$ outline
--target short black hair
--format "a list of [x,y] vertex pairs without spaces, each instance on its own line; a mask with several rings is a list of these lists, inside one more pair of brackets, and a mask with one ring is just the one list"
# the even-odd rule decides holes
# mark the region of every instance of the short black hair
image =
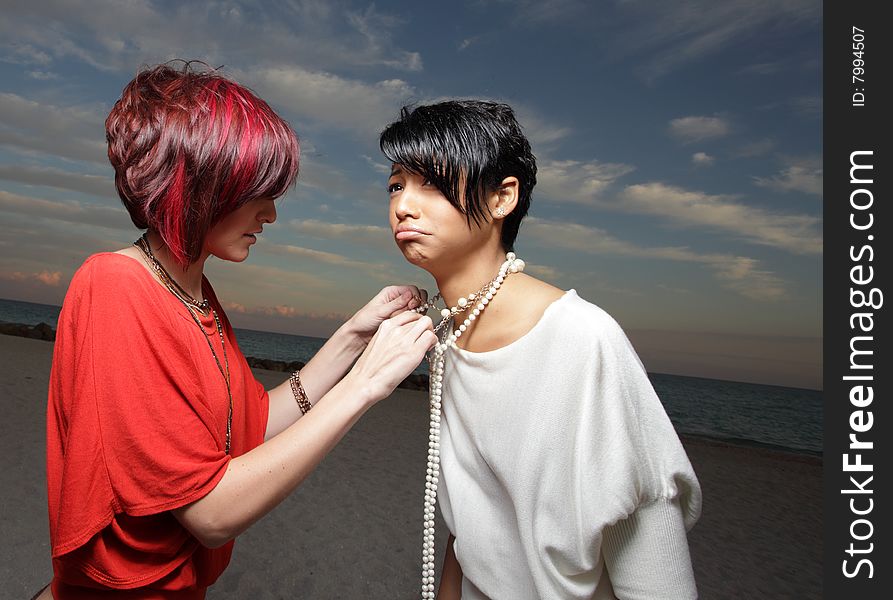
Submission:
[[[528,212],[532,191],[536,183],[536,160],[511,107],[506,104],[471,100],[453,100],[401,109],[400,118],[386,127],[380,137],[380,148],[387,159],[428,180],[446,197],[448,201],[465,215],[469,223],[479,224],[484,217],[486,195],[495,191],[506,177],[513,176],[519,180],[519,196],[516,209],[504,219],[501,239],[504,250],[512,250],[522,220]],[[461,202],[460,186],[464,176],[465,207]]]

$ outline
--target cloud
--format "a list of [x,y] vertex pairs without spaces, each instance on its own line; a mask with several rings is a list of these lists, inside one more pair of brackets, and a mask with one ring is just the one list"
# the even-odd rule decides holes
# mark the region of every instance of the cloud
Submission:
[[241,63],[270,65],[299,58],[303,64],[318,69],[334,69],[375,66],[417,72],[423,67],[420,53],[402,49],[393,43],[393,32],[403,23],[400,19],[378,11],[372,6],[362,12],[352,11],[347,2],[304,0],[269,3],[260,8],[249,2],[234,0],[223,3],[181,4],[166,5],[150,2],[121,3],[114,0],[67,0],[47,3],[18,3],[4,7],[5,19],[0,22],[0,37],[18,49],[16,56],[44,65],[54,60],[73,58],[102,71],[132,72],[135,65],[162,62],[179,57],[201,58],[213,65]]
[[752,64],[744,67],[739,70],[739,73],[744,74],[767,75],[772,75],[780,72],[786,68],[786,61],[782,60],[772,61]]
[[63,107],[34,101],[12,93],[0,93],[0,144],[21,152],[33,151],[74,160],[107,164],[104,122],[106,109],[97,105]]
[[529,263],[525,265],[525,273],[532,275],[538,278],[546,280],[553,283],[565,278],[566,275],[553,267],[545,265],[529,264]]
[[[358,261],[331,253],[307,251],[311,249],[290,247],[286,249],[276,244],[263,242],[247,263],[236,265],[222,261],[209,261],[204,272],[215,286],[219,298],[246,307],[245,314],[251,315],[255,309],[263,311],[265,307],[313,307],[312,310],[301,309],[290,314],[295,319],[303,319],[302,315],[312,314],[335,315],[343,323],[342,315],[353,313],[386,284],[392,284],[396,279],[384,279],[385,270],[371,270]],[[264,325],[260,318],[245,322],[244,326],[270,330],[271,324]],[[261,264],[274,256],[286,258],[278,261],[286,267]],[[303,323],[300,333],[320,330],[308,321]],[[327,329],[328,334],[334,329]]]
[[46,219],[132,231],[133,227],[127,213],[122,207],[114,207],[70,201],[58,201],[19,195],[0,190],[0,212],[9,212],[25,215],[33,218]]
[[21,166],[0,165],[0,179],[39,186],[45,186],[84,193],[90,195],[114,198],[118,198],[112,177],[75,173],[51,167]]
[[796,114],[803,117],[810,118],[820,118],[823,113],[823,100],[822,96],[800,96],[791,100],[790,104]]
[[59,78],[58,74],[53,72],[37,70],[33,70],[27,72],[28,77],[41,81],[54,80]]
[[572,223],[552,221],[531,216],[525,221],[524,236],[537,239],[549,246],[594,254],[605,254],[686,262],[705,262],[705,258],[684,247],[643,247],[615,237],[603,229]]
[[596,255],[605,254],[700,264],[706,266],[727,289],[749,298],[760,301],[775,301],[786,297],[784,282],[772,272],[762,269],[758,261],[747,257],[716,253],[701,254],[684,247],[642,247],[614,237],[604,230],[573,223],[563,223],[530,217],[525,225],[525,237],[537,239],[544,245]]
[[362,155],[362,157],[367,164],[375,171],[380,174],[385,176],[389,176],[391,168],[386,162],[376,160],[371,157],[367,155]]
[[513,109],[526,137],[534,148],[542,149],[542,147],[555,144],[555,143],[568,137],[574,130],[570,127],[559,125],[541,116],[534,110],[519,102],[512,102]]
[[73,273],[88,255],[96,252],[116,250],[130,245],[139,233],[133,227],[117,229],[104,227],[72,226],[71,221],[34,218],[28,215],[5,212],[0,209],[5,227],[0,228],[0,262],[7,261],[10,270],[31,271],[60,270],[64,273]]
[[58,287],[62,279],[62,275],[61,271],[54,271],[44,270],[36,273],[23,273],[18,271],[8,272],[0,272],[0,278],[10,281],[18,282],[35,281],[51,287]]
[[823,168],[820,160],[810,159],[802,159],[791,164],[777,174],[771,177],[753,177],[756,185],[785,192],[793,191],[822,196],[823,192]]
[[716,273],[717,278],[725,283],[725,287],[753,300],[766,301],[780,300],[787,295],[782,281],[771,272],[759,268],[759,263],[755,259],[743,257],[735,257],[729,260],[724,257],[712,264]]
[[265,331],[274,331],[280,333],[292,333],[327,338],[350,317],[350,313],[305,311],[288,304],[281,304],[266,306],[248,306],[234,302],[223,302],[223,305],[235,327]]
[[568,202],[591,205],[595,203],[603,192],[616,180],[634,170],[633,166],[617,163],[602,163],[594,160],[586,162],[571,160],[542,160],[538,166],[536,194],[547,198],[555,202]]
[[746,143],[738,148],[733,154],[734,157],[739,158],[750,158],[764,155],[769,153],[776,145],[774,140],[765,137],[764,139]]
[[421,55],[417,52],[390,49],[392,48],[390,31],[400,25],[405,25],[405,21],[396,17],[377,12],[374,5],[370,5],[363,13],[348,11],[348,20],[354,27],[367,41],[367,52],[384,56],[391,54],[393,58],[383,59],[382,64],[389,67],[411,71],[421,71],[423,67]]
[[[667,2],[660,0],[627,0],[617,5],[620,12],[620,22],[614,21],[613,31],[622,32],[627,51],[647,55],[637,71],[647,81],[654,81],[687,64],[700,61],[719,52],[746,37],[768,29],[785,29],[804,24],[815,25],[822,19],[822,3],[816,0],[725,0],[719,3],[712,0],[687,0],[683,2]],[[606,43],[616,43],[616,35],[607,37]]]
[[22,65],[48,65],[52,60],[49,54],[28,44],[13,42],[3,46],[3,51],[0,55],[0,62]]
[[733,197],[694,192],[660,183],[647,183],[628,186],[622,192],[615,206],[634,212],[663,217],[681,225],[705,227],[720,231],[730,232],[740,239],[754,243],[775,247],[797,254],[822,254],[821,218],[815,216],[777,213],[739,203]]
[[374,274],[389,270],[389,266],[383,263],[355,260],[339,254],[286,244],[269,244],[264,247],[264,251],[271,254],[293,256],[326,264],[341,267],[361,270],[369,274]]
[[296,220],[289,221],[289,227],[299,234],[317,238],[326,239],[363,245],[379,249],[384,249],[394,252],[396,248],[390,227],[356,224],[331,223],[312,219]]
[[[315,300],[320,297],[329,297],[334,295],[338,285],[330,278],[299,270],[296,265],[289,264],[286,268],[261,263],[269,248],[256,248],[255,255],[250,257],[247,262],[237,265],[217,260],[209,260],[205,266],[204,273],[213,284],[219,298],[249,307],[262,306],[273,306],[283,304],[309,304],[315,306],[327,306]],[[335,304],[334,298],[328,307]]]
[[[481,95],[466,95],[462,98],[492,102],[507,102],[511,105],[517,119],[522,128],[524,134],[533,147],[537,149],[537,156],[542,160],[544,147],[551,146],[573,134],[575,128],[559,124],[548,118],[542,116],[534,109],[517,99],[509,100],[503,97],[496,97]],[[419,103],[434,103],[455,99],[455,96],[435,96],[419,99]]]
[[711,156],[706,153],[702,152],[697,152],[692,155],[692,161],[695,166],[699,166],[703,167],[710,166],[714,163],[715,159]]
[[662,283],[660,283],[655,286],[662,290],[676,294],[685,295],[689,295],[693,293],[691,290],[670,285]]
[[463,51],[469,47],[477,41],[477,37],[464,38],[458,45],[457,48],[458,51]]
[[586,7],[586,3],[581,0],[522,0],[516,3],[519,7],[514,19],[529,25],[557,21],[566,21],[581,13]]
[[731,130],[731,126],[727,120],[720,117],[694,116],[685,117],[674,119],[669,123],[669,133],[684,143],[688,143],[713,139],[725,136],[729,134]]
[[554,23],[563,24],[581,16],[587,10],[587,3],[581,0],[495,0],[492,4],[499,4],[505,7],[501,11],[510,16],[513,25],[526,28],[538,28],[544,25]]
[[416,95],[416,91],[405,81],[398,79],[382,80],[372,84],[353,79],[348,79],[326,72],[309,70],[293,65],[257,69],[239,73],[239,79],[252,85],[262,97],[289,112],[313,123],[355,132],[364,138],[376,137],[384,125],[397,117],[399,107],[411,101]]
[[[380,203],[383,198],[387,198],[383,178],[377,177],[377,185],[373,185],[372,181],[363,179],[345,171],[341,168],[302,154],[301,159],[301,173],[298,179],[296,192],[289,195],[289,201],[318,203],[335,198],[344,199],[352,204],[367,199],[375,199]],[[327,198],[319,199],[324,194]]]
[[228,312],[243,314],[286,317],[291,318],[302,318],[312,320],[328,320],[343,323],[350,315],[334,312],[318,312],[302,310],[292,306],[282,304],[273,306],[258,306],[248,307],[243,304],[232,302],[224,302],[223,305]]

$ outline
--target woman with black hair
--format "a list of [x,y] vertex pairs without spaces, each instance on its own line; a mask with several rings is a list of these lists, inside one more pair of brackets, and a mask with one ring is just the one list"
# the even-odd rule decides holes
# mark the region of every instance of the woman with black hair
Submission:
[[[686,536],[700,514],[701,493],[694,471],[638,357],[618,324],[598,306],[528,275],[512,248],[536,182],[536,161],[510,107],[489,102],[453,101],[407,109],[381,134],[380,145],[393,167],[388,182],[390,224],[405,259],[433,275],[444,303],[439,342],[431,352],[431,421],[425,498],[422,582],[422,598],[673,598],[697,597]],[[434,594],[434,510],[437,497],[450,533],[439,590]]]

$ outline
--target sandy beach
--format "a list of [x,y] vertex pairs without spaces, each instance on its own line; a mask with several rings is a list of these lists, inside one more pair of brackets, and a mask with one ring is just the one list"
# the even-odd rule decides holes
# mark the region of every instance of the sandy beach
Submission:
[[[368,412],[313,475],[279,507],[239,538],[231,565],[207,596],[212,599],[334,598],[417,598],[420,536],[427,423],[426,396],[422,392],[399,390]],[[683,440],[702,485],[704,497],[703,515],[689,536],[700,595],[704,599],[769,598],[821,598],[822,542],[821,461],[817,458],[755,448],[738,447],[702,440]],[[3,399],[3,432],[0,438],[0,517],[5,540],[0,557],[1,598],[27,598],[51,578],[46,502],[44,440],[46,393],[52,354],[52,342],[0,335],[0,393]],[[269,387],[285,379],[284,373],[257,370],[257,378]],[[443,524],[438,525],[438,550],[442,552],[446,534]]]

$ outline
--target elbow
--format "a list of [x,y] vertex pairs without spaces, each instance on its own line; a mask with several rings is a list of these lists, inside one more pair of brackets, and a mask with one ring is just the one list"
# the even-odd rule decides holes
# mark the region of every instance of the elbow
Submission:
[[237,536],[221,529],[215,529],[211,530],[203,531],[198,534],[196,532],[192,532],[202,546],[211,549],[216,549],[223,546],[235,538]]
[[205,518],[196,523],[191,524],[187,527],[194,537],[205,547],[211,549],[219,548],[230,542],[238,535],[238,531],[223,519],[217,518]]
[[173,511],[175,516],[180,522],[183,527],[205,547],[211,549],[219,548],[234,539],[240,532],[225,519],[215,514],[211,511],[203,510],[195,505],[186,508]]

